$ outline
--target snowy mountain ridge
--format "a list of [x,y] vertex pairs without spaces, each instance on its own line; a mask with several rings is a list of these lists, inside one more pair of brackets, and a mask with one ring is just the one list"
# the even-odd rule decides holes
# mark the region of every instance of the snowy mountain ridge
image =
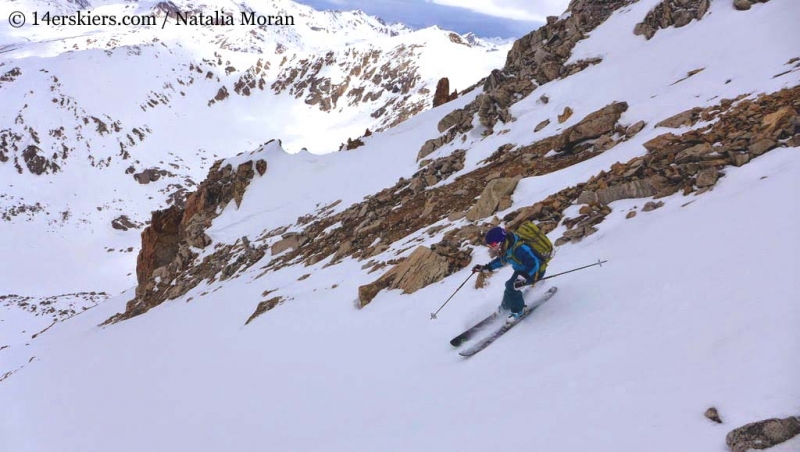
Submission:
[[[32,20],[32,11],[71,14],[81,11],[115,16],[152,14],[165,19],[170,11],[243,10],[294,15],[297,25],[290,27],[175,26],[171,17],[166,27],[110,27],[28,26],[1,29],[0,88],[4,104],[0,112],[0,170],[4,186],[0,201],[2,249],[10,249],[19,238],[34,243],[27,257],[18,263],[17,271],[0,276],[3,293],[26,296],[98,291],[117,292],[134,284],[132,253],[139,251],[139,235],[152,210],[180,204],[216,159],[235,154],[280,136],[287,149],[329,153],[366,132],[386,128],[430,107],[437,81],[446,76],[456,91],[473,84],[490,69],[501,65],[505,47],[473,39],[469,45],[454,34],[440,29],[411,30],[401,25],[387,25],[361,12],[323,12],[289,1],[250,5],[223,0],[172,2],[74,2],[25,0],[0,4],[2,16],[21,10]],[[34,286],[27,276],[43,265],[48,273],[61,276],[38,286],[34,293],[22,291]],[[83,268],[98,264],[108,270],[104,278],[96,278]]]
[[[51,328],[27,343],[4,348],[0,402],[16,415],[0,420],[0,429],[13,450],[172,450],[177,449],[262,450],[265,444],[278,450],[494,450],[607,451],[742,450],[781,437],[773,452],[797,450],[799,354],[797,283],[793,277],[800,213],[791,199],[800,176],[800,56],[791,44],[800,5],[780,0],[747,5],[727,1],[575,0],[568,13],[515,42],[502,69],[490,72],[476,89],[391,127],[359,138],[361,145],[350,151],[320,155],[287,152],[279,138],[215,162],[184,203],[154,212],[144,232],[136,266],[137,287]],[[557,284],[558,294],[490,348],[462,361],[446,342],[497,307],[509,269],[465,285],[433,322],[429,317],[470,275],[470,267],[490,260],[481,236],[495,224],[513,228],[528,219],[538,222],[559,248],[548,275],[606,258],[606,265],[544,282],[526,293],[528,299]],[[739,430],[739,426],[770,418],[778,419]],[[42,432],[30,419],[50,427]]]

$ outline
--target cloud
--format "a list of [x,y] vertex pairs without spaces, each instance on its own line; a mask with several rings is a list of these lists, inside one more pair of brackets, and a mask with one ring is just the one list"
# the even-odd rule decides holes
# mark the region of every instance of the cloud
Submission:
[[545,21],[547,16],[560,15],[565,11],[570,1],[568,0],[455,0],[427,0],[425,1],[446,6],[462,8],[486,15],[521,21],[532,21],[541,22]]
[[[444,29],[462,33],[472,32],[481,37],[516,38],[526,34],[542,25],[551,10],[542,8],[542,4],[564,4],[560,11],[552,14],[560,14],[565,10],[569,0],[465,0],[457,6],[438,3],[456,0],[294,0],[321,10],[330,9],[349,10],[360,9],[369,14],[378,16],[388,22],[399,22],[415,28],[422,28],[437,25]],[[509,17],[475,10],[481,1],[507,8],[521,10],[524,17]],[[537,8],[529,6],[530,2],[536,2]],[[542,20],[536,20],[540,15]],[[461,7],[464,3],[468,7]]]

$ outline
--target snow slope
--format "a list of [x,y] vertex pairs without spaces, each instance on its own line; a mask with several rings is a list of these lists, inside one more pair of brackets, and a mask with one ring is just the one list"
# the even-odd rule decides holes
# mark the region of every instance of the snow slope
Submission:
[[[729,167],[713,190],[700,196],[672,195],[660,209],[625,220],[626,213],[648,200],[617,201],[597,233],[576,244],[562,246],[547,273],[552,274],[604,258],[608,265],[560,277],[532,290],[537,293],[556,283],[560,292],[515,329],[477,356],[463,361],[447,341],[497,306],[508,270],[491,278],[486,290],[466,285],[433,322],[429,315],[469,276],[468,268],[410,295],[384,290],[363,310],[353,308],[358,287],[376,279],[351,257],[328,267],[329,258],[308,267],[298,264],[259,276],[270,255],[235,279],[198,286],[179,299],[166,302],[140,316],[102,328],[96,325],[124,309],[131,290],[55,326],[26,345],[0,350],[4,372],[13,372],[0,382],[0,403],[8,414],[0,419],[0,448],[17,451],[260,450],[350,451],[395,450],[722,451],[729,429],[760,419],[796,415],[800,398],[800,305],[796,303],[800,214],[790,195],[799,191],[800,161],[796,147],[771,151],[740,168]],[[800,4],[776,0],[739,13],[728,2],[714,1],[708,16],[683,28],[662,30],[649,42],[632,34],[633,26],[658,2],[642,0],[618,12],[576,47],[572,59],[602,54],[603,62],[568,78],[548,83],[512,107],[516,122],[496,126],[497,133],[483,138],[480,126],[431,156],[445,156],[458,148],[467,150],[465,172],[474,170],[503,143],[528,144],[575,124],[588,113],[617,100],[629,102],[622,124],[645,120],[649,125],[633,139],[595,157],[558,172],[521,180],[508,213],[647,151],[640,145],[661,133],[652,124],[682,111],[746,93],[768,93],[800,84],[798,71],[777,78],[797,51],[785,37],[798,36],[793,20],[800,12]],[[208,232],[215,243],[228,243],[282,226],[297,230],[297,218],[341,198],[337,212],[415,172],[418,147],[437,134],[436,124],[446,114],[470,101],[473,93],[366,139],[363,148],[336,154],[285,153],[277,141],[228,160],[233,164],[256,156],[269,161],[267,175],[253,179],[239,208],[230,202]],[[442,237],[417,231],[375,258],[387,261],[410,244],[432,244]],[[244,326],[267,289],[287,301]],[[702,416],[709,406],[717,407],[725,424],[716,425]],[[554,120],[567,105],[577,112],[563,125]],[[473,263],[489,260],[486,249],[475,249]],[[536,134],[532,127],[548,117],[552,125]],[[701,66],[706,70],[679,83],[673,83]],[[544,93],[551,98],[546,106],[535,102]],[[797,438],[781,449],[794,450]]]
[[[471,360],[461,360],[448,343],[470,320],[491,310],[499,298],[501,275],[494,279],[490,290],[476,291],[468,285],[433,323],[428,316],[469,273],[462,272],[411,296],[385,292],[363,311],[354,311],[350,300],[360,280],[357,263],[350,261],[315,274],[302,285],[294,282],[301,269],[268,281],[241,278],[204,297],[193,291],[193,302],[169,302],[140,317],[104,329],[94,326],[119,309],[127,298],[121,296],[54,328],[33,346],[34,361],[0,385],[0,399],[8,414],[1,423],[6,451],[154,450],[297,450],[543,450],[698,451],[721,450],[727,428],[703,419],[702,411],[716,405],[728,426],[795,412],[800,398],[798,356],[800,309],[792,296],[798,291],[794,258],[800,217],[796,205],[782,203],[780,194],[798,190],[800,163],[795,148],[774,152],[745,167],[731,171],[718,188],[682,209],[679,198],[628,226],[620,213],[600,226],[602,231],[579,245],[563,248],[550,271],[555,272],[601,257],[611,260],[608,265],[554,280],[561,289],[556,297],[491,347]],[[259,293],[269,285],[294,298],[247,327],[241,327]],[[756,229],[761,240],[736,241]],[[741,256],[753,258],[759,265],[748,265]]]

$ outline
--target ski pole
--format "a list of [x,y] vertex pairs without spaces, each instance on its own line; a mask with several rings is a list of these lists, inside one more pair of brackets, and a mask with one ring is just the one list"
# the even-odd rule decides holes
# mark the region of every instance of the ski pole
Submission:
[[559,276],[569,273],[584,269],[598,265],[602,267],[602,264],[608,262],[607,260],[602,261],[598,260],[598,262],[592,264],[577,268],[567,271],[553,275],[545,277],[539,280],[541,281]]
[[455,291],[435,313],[431,313],[431,320],[436,319],[436,314],[438,314],[441,310],[453,297],[469,280],[476,272],[472,272],[468,277]]

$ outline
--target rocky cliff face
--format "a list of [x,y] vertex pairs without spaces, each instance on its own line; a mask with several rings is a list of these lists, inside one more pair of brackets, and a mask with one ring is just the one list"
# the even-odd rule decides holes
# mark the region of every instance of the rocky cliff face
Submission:
[[[564,65],[576,43],[585,38],[587,34],[606,20],[612,13],[637,0],[610,0],[606,1],[590,0],[573,0],[568,7],[569,16],[564,19],[549,17],[546,25],[517,40],[508,54],[504,69],[496,76],[503,81],[510,77],[533,79],[540,85],[569,74],[570,70]],[[490,78],[485,87],[492,89],[497,87],[496,81]]]
[[483,86],[484,92],[462,109],[455,110],[440,121],[438,129],[445,134],[426,143],[420,152],[420,158],[454,139],[457,135],[472,129],[472,117],[477,114],[481,124],[487,128],[486,134],[493,134],[493,128],[498,121],[509,122],[513,120],[508,108],[519,100],[528,96],[540,85],[562,77],[572,75],[594,64],[601,63],[600,59],[582,61],[572,65],[565,65],[575,45],[581,40],[586,38],[588,33],[604,22],[614,11],[631,3],[636,0],[573,0],[569,7],[570,14],[565,18],[549,17],[546,25],[517,40],[509,52],[503,69],[493,71],[485,80]]
[[[213,242],[205,233],[211,222],[228,203],[233,202],[239,205],[250,182],[256,175],[263,176],[267,170],[266,160],[250,160],[235,166],[218,161],[210,169],[207,179],[200,184],[199,189],[189,195],[184,207],[173,206],[168,209],[154,212],[150,224],[142,234],[142,247],[137,259],[137,282],[136,297],[128,303],[125,312],[109,319],[108,323],[123,320],[143,313],[166,300],[182,295],[202,280],[200,276],[192,278],[185,274],[186,270],[199,264],[194,261],[197,255],[192,249],[204,249]],[[198,267],[217,274],[216,265],[223,262],[218,254],[211,258],[206,258]],[[254,262],[263,256],[263,252],[255,252],[243,243],[246,250],[244,260]],[[230,252],[230,247],[224,248],[216,253]]]

